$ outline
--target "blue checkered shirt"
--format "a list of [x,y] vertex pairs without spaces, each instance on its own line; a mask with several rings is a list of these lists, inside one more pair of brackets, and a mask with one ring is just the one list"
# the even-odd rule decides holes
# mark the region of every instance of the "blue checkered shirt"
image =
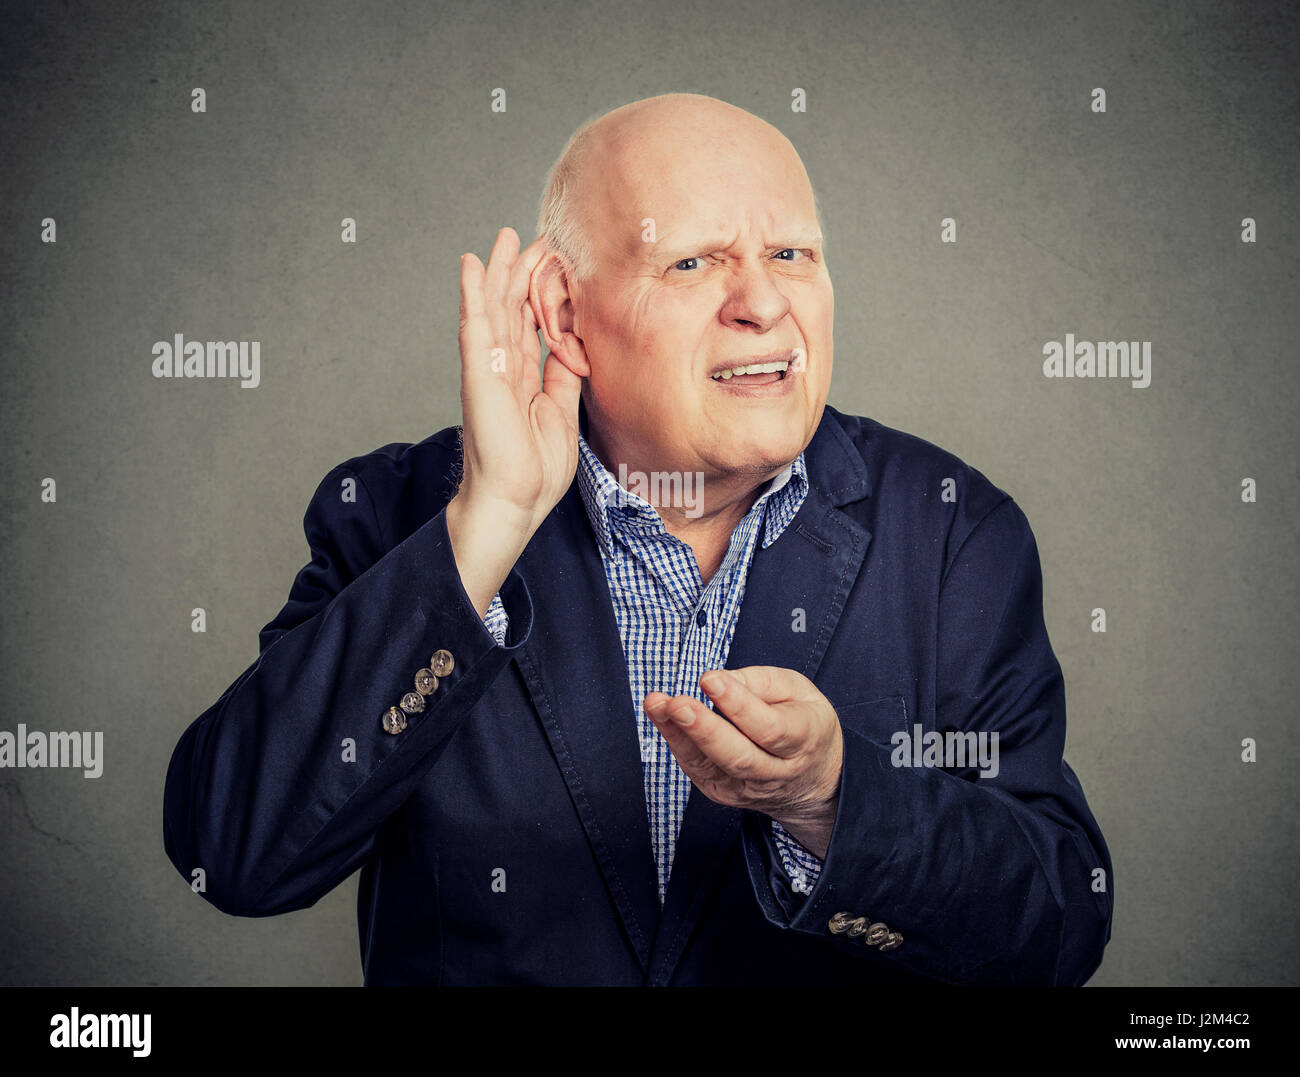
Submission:
[[[755,543],[767,509],[762,542],[765,548],[778,539],[803,504],[808,485],[803,453],[770,484],[733,531],[725,561],[706,586],[691,547],[669,533],[654,506],[621,486],[580,436],[577,474],[581,494],[602,556],[626,660],[631,692],[629,705],[639,733],[647,809],[658,878],[659,901],[663,903],[691,783],[641,705],[648,691],[693,696],[713,708],[698,682],[704,671],[724,667],[737,623]],[[773,839],[794,892],[810,893],[823,863],[795,841],[777,821],[771,820]],[[509,618],[497,593],[483,622],[499,644],[504,643]]]

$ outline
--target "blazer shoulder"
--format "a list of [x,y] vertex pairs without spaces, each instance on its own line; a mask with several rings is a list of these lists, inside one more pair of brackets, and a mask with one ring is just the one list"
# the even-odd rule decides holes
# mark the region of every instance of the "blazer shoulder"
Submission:
[[461,476],[461,427],[446,427],[419,442],[394,442],[342,461],[329,471],[318,486],[318,494],[327,487],[332,493],[342,477],[354,476],[373,509],[383,545],[388,549],[398,544],[444,508],[457,491]]
[[826,407],[860,455],[868,471],[871,485],[871,509],[874,514],[911,520],[928,531],[933,539],[941,531],[946,552],[949,558],[984,519],[1009,501],[1012,507],[1003,511],[1024,518],[1010,494],[952,451],[922,437],[866,417],[841,413]]

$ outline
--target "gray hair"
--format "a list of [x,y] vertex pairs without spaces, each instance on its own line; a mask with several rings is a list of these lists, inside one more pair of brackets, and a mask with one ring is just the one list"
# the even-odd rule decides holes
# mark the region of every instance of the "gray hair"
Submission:
[[586,229],[588,219],[575,196],[582,167],[590,147],[590,131],[595,122],[602,117],[600,113],[585,121],[570,138],[548,174],[539,210],[538,234],[545,237],[547,244],[561,256],[573,278],[578,281],[588,280],[596,273],[596,260],[594,248]]

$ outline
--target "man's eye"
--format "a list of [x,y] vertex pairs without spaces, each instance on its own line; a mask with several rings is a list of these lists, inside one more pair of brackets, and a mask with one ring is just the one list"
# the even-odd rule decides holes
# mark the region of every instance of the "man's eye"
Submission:
[[705,256],[693,256],[688,258],[682,259],[675,263],[672,268],[687,271],[705,266]]
[[806,250],[789,248],[785,248],[777,252],[777,256],[789,255],[792,257],[783,259],[789,261],[795,261],[794,255],[802,255],[806,260],[811,257],[811,252]]

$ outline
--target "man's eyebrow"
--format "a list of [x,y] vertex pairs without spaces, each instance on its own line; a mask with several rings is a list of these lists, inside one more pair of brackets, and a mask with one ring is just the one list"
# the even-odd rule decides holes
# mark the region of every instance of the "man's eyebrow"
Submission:
[[[677,240],[661,240],[643,245],[647,257],[657,259],[677,254],[678,260],[693,256],[726,248],[732,245],[732,241],[725,238],[715,238],[701,241]],[[823,242],[823,234],[819,231],[790,233],[782,240],[767,245],[773,249],[784,249],[790,247],[819,245]]]
[[789,241],[782,244],[781,249],[791,246],[804,245],[814,245],[822,242],[823,237],[821,231],[814,231],[812,232],[801,232],[793,233],[787,236]]

